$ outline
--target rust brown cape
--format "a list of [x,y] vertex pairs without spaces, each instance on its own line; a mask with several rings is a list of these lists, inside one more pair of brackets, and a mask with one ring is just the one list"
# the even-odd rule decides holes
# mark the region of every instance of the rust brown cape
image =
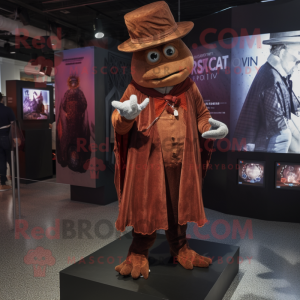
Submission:
[[[116,159],[115,170],[115,186],[118,194],[119,204],[119,215],[115,224],[118,231],[124,231],[126,226],[133,226],[136,233],[150,234],[159,229],[168,229],[164,167],[161,145],[156,123],[147,130],[145,130],[159,114],[163,107],[158,99],[164,96],[155,90],[142,87],[133,81],[129,84],[120,102],[128,100],[132,94],[136,95],[139,104],[148,96],[150,100],[149,104],[134,121],[130,131],[122,136],[115,131],[115,138],[114,151]],[[188,222],[194,222],[201,228],[207,221],[204,210],[202,198],[202,180],[205,176],[206,170],[210,160],[213,147],[213,141],[203,139],[200,135],[211,127],[207,120],[211,117],[205,105],[202,97],[196,85],[191,79],[187,78],[184,82],[171,89],[170,95],[180,97],[180,104],[185,110],[186,133],[182,163],[181,179],[179,189],[178,223],[182,225]],[[112,115],[113,125],[117,117],[118,113],[116,109]]]

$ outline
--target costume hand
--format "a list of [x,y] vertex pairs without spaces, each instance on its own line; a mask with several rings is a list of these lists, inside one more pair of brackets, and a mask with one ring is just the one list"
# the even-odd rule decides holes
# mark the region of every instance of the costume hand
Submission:
[[135,119],[140,113],[148,104],[149,102],[149,98],[147,98],[140,104],[137,103],[137,96],[135,95],[131,95],[129,100],[125,100],[124,102],[116,101],[112,101],[111,103],[113,107],[117,109],[121,116],[125,117],[126,119],[131,120]]
[[132,277],[136,279],[140,277],[141,274],[146,279],[147,279],[149,275],[149,263],[147,258],[143,255],[132,253],[131,253],[129,257],[123,262],[119,265],[115,267],[115,270],[120,273],[120,274],[125,276],[131,274]]
[[211,125],[211,127],[209,130],[202,134],[202,137],[206,139],[220,139],[225,138],[225,137],[228,133],[228,127],[223,123],[212,118],[211,118],[208,120]]

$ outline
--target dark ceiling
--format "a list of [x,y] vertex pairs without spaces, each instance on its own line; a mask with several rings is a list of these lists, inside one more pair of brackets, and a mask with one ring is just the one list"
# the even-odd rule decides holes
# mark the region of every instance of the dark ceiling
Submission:
[[[127,29],[124,22],[124,15],[132,10],[155,1],[151,0],[92,0],[1,0],[0,5],[0,15],[13,18],[12,15],[17,8],[26,10],[29,16],[31,25],[45,30],[45,36],[49,22],[56,23],[57,27],[61,27],[66,38],[74,41],[82,45],[89,40],[94,39],[93,28],[93,21],[97,15],[100,17],[103,24],[103,29],[106,36],[110,36],[120,41],[128,39]],[[199,19],[200,18],[234,6],[238,6],[262,1],[255,0],[181,0],[180,7],[180,20],[182,21]],[[167,0],[176,21],[178,20],[178,0]],[[29,56],[27,49],[20,49],[16,55],[21,59],[22,54]],[[0,33],[0,40],[7,36],[3,36],[4,32]],[[3,56],[4,51],[0,51],[0,56]]]

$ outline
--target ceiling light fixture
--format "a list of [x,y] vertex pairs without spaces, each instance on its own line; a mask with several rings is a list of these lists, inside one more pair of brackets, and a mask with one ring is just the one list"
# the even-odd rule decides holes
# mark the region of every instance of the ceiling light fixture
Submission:
[[94,31],[95,38],[103,38],[104,36],[102,23],[99,17],[96,17],[94,21],[93,27]]

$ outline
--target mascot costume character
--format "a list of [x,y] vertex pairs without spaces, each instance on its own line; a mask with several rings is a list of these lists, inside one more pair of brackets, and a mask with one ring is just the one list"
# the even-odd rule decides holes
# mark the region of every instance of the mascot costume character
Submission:
[[113,110],[112,119],[115,136],[114,152],[116,157],[115,180],[119,203],[119,214],[115,225],[118,231],[124,231],[126,226],[132,226],[133,239],[125,261],[114,268],[122,275],[131,275],[134,279],[143,276],[146,280],[149,275],[148,251],[156,239],[156,230],[164,228],[170,248],[170,252],[184,268],[193,270],[193,266],[208,267],[212,260],[198,254],[189,247],[186,237],[187,222],[195,222],[200,228],[207,222],[202,201],[202,181],[205,175],[202,165],[208,166],[213,146],[213,140],[223,138],[227,135],[228,129],[226,125],[212,118],[196,85],[189,77],[194,61],[190,51],[181,39],[194,27],[193,22],[182,22],[176,23],[167,3],[162,0],[139,8],[125,15],[125,22],[131,38],[117,47],[122,52],[133,52],[131,66],[133,79],[126,90],[120,101],[112,101]]

